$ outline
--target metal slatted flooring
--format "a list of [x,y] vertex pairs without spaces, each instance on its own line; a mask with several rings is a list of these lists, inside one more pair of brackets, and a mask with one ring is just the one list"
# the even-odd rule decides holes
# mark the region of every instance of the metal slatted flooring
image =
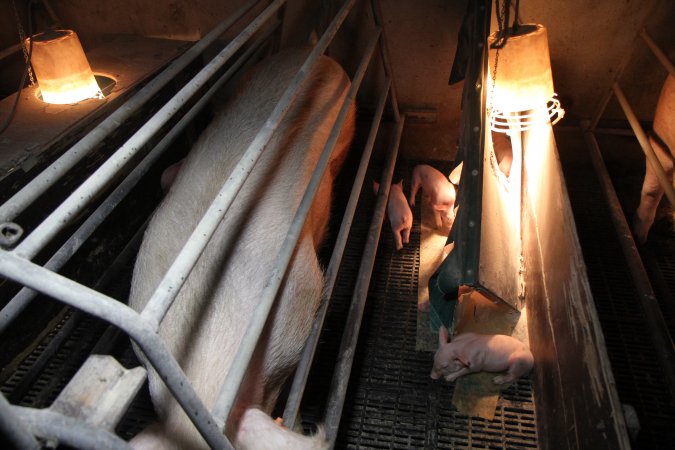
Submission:
[[[452,405],[453,385],[429,378],[434,354],[415,350],[417,320],[417,299],[420,233],[419,201],[414,213],[414,222],[409,244],[397,253],[387,219],[383,227],[353,368],[336,446],[341,449],[468,449],[537,448],[535,414],[530,379],[524,378],[503,392],[493,421],[459,414]],[[332,375],[333,360],[338,351],[342,325],[347,311],[371,212],[374,206],[373,188],[369,185],[364,187],[350,239],[327,321],[306,398],[313,399],[320,398]],[[409,189],[409,175],[417,162],[399,161],[394,177],[394,183],[404,177],[404,189]],[[370,179],[379,179],[379,169],[370,168]],[[313,409],[311,405],[303,404],[304,414]]]

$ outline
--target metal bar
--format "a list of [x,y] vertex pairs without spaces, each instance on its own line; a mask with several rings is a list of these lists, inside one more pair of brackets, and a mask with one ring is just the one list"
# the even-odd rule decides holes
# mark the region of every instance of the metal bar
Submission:
[[95,147],[122,124],[126,122],[128,118],[147,102],[190,63],[194,60],[223,33],[259,2],[259,0],[250,0],[240,8],[230,17],[219,24],[204,37],[168,66],[163,72],[158,75],[90,132],[52,164],[0,207],[0,224],[11,221],[52,185]]
[[375,24],[382,29],[382,36],[380,40],[380,51],[385,73],[391,80],[390,93],[391,104],[393,109],[394,119],[397,123],[401,120],[400,115],[396,88],[392,71],[389,54],[384,23],[383,24],[381,8],[379,0],[371,0],[371,7],[373,14]]
[[84,422],[47,409],[40,410],[26,407],[12,406],[12,410],[36,435],[49,440],[55,440],[60,444],[64,444],[75,448],[105,450],[131,450],[130,446],[123,439],[108,431],[88,424]]
[[[317,164],[276,259],[273,270],[265,286],[258,304],[249,323],[213,408],[213,414],[219,420],[226,421],[233,406],[242,381],[277,294],[281,285],[315,196],[321,183],[325,171],[356,93],[350,89],[345,99]],[[326,48],[349,13],[355,1],[348,0],[344,4],[323,36],[304,64],[296,78],[310,72],[313,65],[312,57],[317,58]]]
[[672,181],[666,175],[661,164],[652,147],[647,136],[641,126],[629,103],[617,82],[613,83],[613,90],[632,128],[649,163],[652,167],[662,188],[663,188],[671,206],[675,207],[675,190],[672,185]]
[[30,287],[65,303],[113,324],[126,332],[140,347],[150,363],[158,372],[168,388],[176,398],[209,445],[215,448],[233,449],[231,445],[219,428],[211,415],[195,392],[186,376],[151,324],[131,308],[111,298],[17,256],[11,252],[0,250],[0,273],[9,279]]
[[134,155],[139,152],[143,145],[171,119],[207,82],[249,39],[276,11],[286,0],[275,0],[188,83],[168,102],[155,114],[114,154],[91,176],[80,186],[48,217],[29,235],[14,250],[17,254],[29,259],[35,256],[42,248],[61,228],[67,224],[72,216],[78,212],[93,198],[94,194],[105,188],[107,184],[126,163]]
[[672,396],[675,398],[675,350],[672,339],[662,314],[645,269],[642,263],[628,224],[610,178],[606,170],[598,144],[592,131],[582,126],[586,143],[590,151],[590,156],[610,210],[610,214],[625,258],[638,295],[639,300],[647,320],[649,332],[655,350]]
[[367,238],[349,311],[331,384],[328,403],[325,418],[325,425],[326,438],[330,443],[330,449],[334,447],[347,389],[356,348],[369,286],[378,246],[379,239],[383,223],[389,193],[403,128],[406,116],[402,116],[396,127],[386,158],[376,202]]
[[11,46],[4,49],[0,50],[0,60],[4,59],[7,57],[12,55],[21,49],[21,44],[15,44]]
[[11,445],[18,450],[39,450],[41,446],[30,431],[28,426],[12,411],[12,407],[2,393],[0,393],[0,433],[4,436],[7,441],[6,443]]
[[142,315],[158,325],[164,316],[224,216],[275,132],[308,76],[317,59],[325,50],[356,0],[348,0],[308,57],[284,93],[276,106],[236,166],[180,252],[146,305]]
[[[278,22],[246,50],[230,68],[211,87],[174,126],[170,131],[132,171],[61,247],[44,266],[53,271],[58,271],[72,256],[126,196],[148,171],[175,139],[195,117],[208,103],[212,97],[250,57],[253,53],[257,51],[269,35],[279,26]],[[36,295],[35,291],[24,287],[0,312],[0,333],[27,307]]]
[[659,61],[669,73],[671,76],[675,76],[675,67],[668,57],[660,48],[654,41],[644,28],[640,31],[639,35],[645,42],[650,49],[654,54]]
[[[302,355],[294,376],[293,382],[287,399],[283,417],[285,427],[293,429],[308,376],[311,367],[321,331],[336,279],[356,207],[363,183],[388,94],[391,80],[387,79],[378,104],[367,141],[365,145],[349,199],[343,217],[336,241],[326,273],[323,298],[313,322],[310,334],[303,349]],[[372,54],[380,34],[378,31],[367,48],[352,85],[360,82],[372,58]]]

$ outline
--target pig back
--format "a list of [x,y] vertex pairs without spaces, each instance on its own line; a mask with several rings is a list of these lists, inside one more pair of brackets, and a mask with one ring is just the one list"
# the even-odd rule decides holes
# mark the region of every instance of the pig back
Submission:
[[[339,65],[328,57],[321,57],[300,93],[241,189],[160,326],[160,333],[207,407],[211,407],[271,272],[278,252],[335,120],[349,84],[349,79]],[[246,77],[231,99],[217,114],[189,153],[174,184],[149,223],[136,263],[129,304],[138,311],[142,308],[199,221],[268,117],[307,55],[306,50],[280,53],[263,62]],[[332,183],[336,167],[344,158],[354,130],[354,110],[349,115],[332,158],[331,169],[327,171],[314,202],[269,321],[252,363],[256,367],[240,400],[268,407],[275,401],[279,383],[297,360],[321,296],[323,277],[315,252],[325,231],[329,216]],[[171,415],[182,414],[169,407],[168,392],[152,370],[149,374],[151,394],[161,421]]]

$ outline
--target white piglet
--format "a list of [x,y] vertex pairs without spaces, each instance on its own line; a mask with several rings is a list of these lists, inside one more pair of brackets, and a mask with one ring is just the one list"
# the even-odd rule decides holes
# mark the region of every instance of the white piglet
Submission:
[[[403,180],[398,183],[393,183],[390,187],[389,196],[387,206],[387,211],[397,251],[401,250],[404,244],[408,244],[413,221],[413,216],[407,200],[403,191]],[[379,183],[373,181],[373,187],[376,195],[379,189]]]
[[504,335],[490,335],[467,332],[459,334],[449,341],[448,330],[442,326],[439,331],[439,348],[435,354],[433,368],[431,374],[432,379],[444,378],[447,382],[451,382],[464,375],[481,371],[490,372],[502,372],[506,370],[506,374],[495,376],[492,381],[496,384],[505,384],[513,382],[522,376],[528,374],[533,366],[534,358],[528,347],[520,341],[510,336]]
[[[328,57],[322,56],[241,189],[160,326],[159,332],[207,408],[211,410],[273,268],[275,261],[351,82],[340,65]],[[131,307],[141,310],[197,224],[270,114],[304,61],[308,51],[284,51],[261,63],[249,74],[202,134],[182,164],[171,187],[147,228],[134,271],[130,301]],[[332,182],[344,160],[354,132],[354,111],[352,107],[312,206],[281,288],[232,410],[226,434],[237,449],[325,449],[326,441],[320,436],[307,437],[283,428],[275,423],[269,415],[285,381],[298,361],[322,294],[324,278],[316,253],[325,234],[330,214]],[[156,373],[149,369],[150,394],[158,414],[158,421],[141,432],[130,444],[137,449],[207,449],[207,445]]]
[[413,169],[411,189],[409,200],[410,206],[415,206],[415,198],[418,190],[422,187],[424,194],[429,197],[431,205],[434,210],[435,216],[436,227],[441,228],[445,225],[449,227],[454,220],[455,189],[446,176],[436,169],[428,165],[422,164],[417,166]]

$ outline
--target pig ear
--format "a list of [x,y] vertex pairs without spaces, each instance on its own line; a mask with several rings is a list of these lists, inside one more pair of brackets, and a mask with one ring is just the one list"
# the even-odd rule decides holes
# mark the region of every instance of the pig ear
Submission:
[[378,183],[375,181],[373,181],[373,189],[375,194],[377,194],[379,190],[379,183]]
[[439,330],[439,346],[442,346],[447,344],[449,340],[448,331],[446,327],[445,326],[441,326]]

